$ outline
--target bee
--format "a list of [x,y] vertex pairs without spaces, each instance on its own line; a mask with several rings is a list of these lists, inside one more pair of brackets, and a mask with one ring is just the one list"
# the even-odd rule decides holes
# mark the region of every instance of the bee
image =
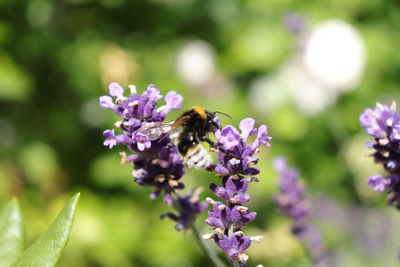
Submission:
[[[152,122],[140,127],[139,132],[148,135],[151,140],[155,140],[159,138],[164,134],[167,136],[173,134],[176,129],[180,128],[182,129],[177,136],[176,141],[179,153],[182,155],[184,165],[189,168],[206,169],[214,162],[211,156],[201,144],[201,142],[207,142],[211,147],[215,147],[215,144],[206,136],[215,129],[221,129],[221,126],[215,121],[216,113],[220,113],[230,117],[229,115],[217,111],[211,112],[201,107],[196,106],[184,112],[174,121],[169,123],[161,122]],[[163,136],[160,141],[164,138]]]

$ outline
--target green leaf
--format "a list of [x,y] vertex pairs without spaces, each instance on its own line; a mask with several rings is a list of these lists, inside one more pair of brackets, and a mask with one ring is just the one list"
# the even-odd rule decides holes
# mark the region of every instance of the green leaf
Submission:
[[77,203],[80,196],[80,192],[71,199],[60,213],[53,223],[41,237],[37,240],[26,250],[23,253],[12,266],[35,267],[46,267],[55,266],[55,265],[61,256],[69,238],[71,229],[73,222]]
[[18,199],[14,198],[1,210],[0,215],[0,266],[10,266],[17,258],[22,252],[24,247],[24,232],[22,218],[19,205],[17,200]]

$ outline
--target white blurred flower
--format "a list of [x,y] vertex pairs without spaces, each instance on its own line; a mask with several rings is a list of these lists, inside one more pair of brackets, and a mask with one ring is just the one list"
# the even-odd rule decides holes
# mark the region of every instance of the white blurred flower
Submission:
[[304,65],[307,70],[318,80],[328,88],[336,90],[347,90],[353,88],[358,84],[364,69],[366,61],[366,54],[364,42],[357,30],[347,23],[337,19],[325,21],[314,29],[308,37],[303,55]]
[[250,86],[251,92],[251,99],[253,107],[261,112],[269,113],[277,110],[287,103],[292,101],[301,112],[308,115],[312,115],[318,113],[328,106],[335,102],[337,95],[334,91],[328,90],[318,81],[313,78],[305,69],[299,57],[294,57],[281,65],[281,67],[276,74],[269,76],[264,76],[255,80]]
[[351,89],[357,86],[362,76],[366,61],[366,56],[365,47],[362,39],[356,30],[346,23],[339,20],[330,20],[324,22],[313,31],[305,41],[305,48],[303,53],[299,53],[283,63],[277,73],[270,76],[260,78],[254,81],[251,87],[251,100],[255,108],[262,112],[270,112],[277,109],[285,103],[290,98],[301,112],[308,115],[313,115],[334,104],[341,92]]
[[176,68],[179,76],[192,86],[201,86],[205,84],[214,76],[215,72],[215,50],[206,42],[198,40],[187,43],[178,53],[176,63]]
[[269,113],[274,111],[280,108],[283,104],[287,102],[288,95],[282,83],[275,75],[271,76],[266,75],[258,78],[253,81],[250,86],[250,100],[254,108],[260,112]]
[[298,109],[303,113],[310,115],[316,114],[332,104],[334,104],[337,98],[337,93],[333,90],[329,90],[317,80],[307,71],[299,58],[295,57],[282,67],[280,74],[280,79],[286,83],[287,89]]

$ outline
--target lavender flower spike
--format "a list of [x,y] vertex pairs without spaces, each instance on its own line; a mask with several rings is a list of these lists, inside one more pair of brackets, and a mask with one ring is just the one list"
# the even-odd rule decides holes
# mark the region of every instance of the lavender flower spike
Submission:
[[[124,152],[122,161],[132,163],[135,170],[133,173],[134,178],[137,183],[144,186],[151,186],[156,189],[151,196],[155,199],[162,191],[166,194],[164,198],[168,204],[172,204],[170,200],[170,194],[176,190],[185,187],[179,180],[182,176],[184,172],[182,163],[176,147],[169,138],[165,138],[160,141],[161,137],[156,140],[152,140],[146,135],[139,131],[139,129],[149,123],[163,121],[168,112],[161,112],[156,110],[157,101],[161,98],[160,91],[151,85],[140,95],[136,94],[136,90],[132,90],[129,96],[124,96],[124,89],[117,83],[114,82],[109,85],[109,92],[110,96],[104,96],[100,97],[100,106],[104,108],[110,108],[122,119],[114,124],[120,130],[121,134],[115,134],[115,130],[106,130],[103,134],[107,137],[103,144],[111,148],[116,145],[122,144],[135,154],[127,156]],[[169,109],[179,109],[182,102],[182,96],[179,101],[175,101],[175,104]],[[112,103],[112,96],[116,98]]]
[[121,153],[123,163],[131,163],[134,170],[132,174],[136,183],[143,186],[148,186],[154,189],[150,196],[152,198],[156,198],[163,193],[163,201],[170,206],[174,204],[179,207],[181,215],[179,216],[165,215],[179,222],[176,229],[181,230],[190,227],[196,215],[206,209],[207,203],[196,201],[194,196],[179,197],[177,191],[184,188],[184,184],[180,180],[184,173],[184,168],[176,146],[170,139],[168,135],[161,134],[159,138],[154,140],[145,134],[141,129],[147,125],[158,122],[162,122],[170,111],[176,109],[180,109],[183,101],[183,97],[174,91],[170,91],[165,98],[166,104],[156,109],[158,102],[162,97],[159,90],[154,85],[150,85],[141,95],[137,94],[135,86],[130,85],[130,94],[124,97],[124,88],[117,83],[114,82],[109,85],[109,95],[100,97],[99,103],[102,108],[111,109],[121,118],[115,123],[118,133],[113,129],[104,131],[103,134],[106,138],[103,144],[111,149],[117,145],[124,145],[132,154]]
[[283,157],[275,158],[274,165],[275,169],[277,170],[280,176],[280,185],[279,183],[280,192],[275,196],[274,200],[281,213],[293,220],[293,222],[291,230],[292,234],[299,238],[304,243],[307,245],[315,263],[321,263],[324,257],[324,250],[321,244],[321,237],[319,232],[307,222],[308,216],[310,215],[311,209],[310,204],[306,198],[304,192],[304,186],[298,182],[298,170],[287,167],[286,161]]
[[[248,257],[245,252],[251,244],[251,242],[260,242],[262,238],[258,236],[254,237],[245,236],[243,231],[245,226],[256,218],[256,213],[251,211],[248,207],[244,206],[250,199],[250,195],[246,193],[250,182],[259,181],[254,177],[247,177],[259,174],[259,169],[253,166],[258,163],[258,157],[253,155],[258,152],[259,146],[264,145],[269,146],[268,141],[272,139],[267,134],[267,127],[264,125],[260,126],[258,130],[254,127],[254,119],[250,118],[246,118],[240,122],[240,126],[241,134],[234,126],[227,126],[220,130],[216,130],[214,134],[217,140],[215,146],[219,163],[213,165],[214,170],[222,179],[222,186],[213,183],[209,186],[212,191],[222,201],[216,201],[207,197],[207,201],[212,205],[212,209],[208,211],[208,217],[205,222],[214,229],[214,233],[204,235],[203,238],[208,239],[213,239],[218,246],[225,252],[227,256],[232,262],[236,262],[243,267],[247,266]],[[257,131],[257,136],[253,144],[249,144],[245,143],[249,136],[254,135]]]
[[377,103],[375,109],[367,109],[360,115],[360,124],[373,139],[366,144],[368,148],[376,150],[370,155],[374,157],[375,162],[383,165],[384,169],[388,172],[388,176],[378,175],[373,175],[368,178],[368,184],[376,191],[385,191],[389,194],[388,203],[398,209],[400,209],[400,116],[396,109],[396,104],[394,101],[391,106]]

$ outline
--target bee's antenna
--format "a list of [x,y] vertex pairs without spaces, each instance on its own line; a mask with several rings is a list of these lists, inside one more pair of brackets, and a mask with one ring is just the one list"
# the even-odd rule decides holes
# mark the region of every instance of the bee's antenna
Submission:
[[234,119],[229,115],[225,113],[218,111],[214,111],[214,114],[217,113],[224,115],[231,119],[234,124]]

